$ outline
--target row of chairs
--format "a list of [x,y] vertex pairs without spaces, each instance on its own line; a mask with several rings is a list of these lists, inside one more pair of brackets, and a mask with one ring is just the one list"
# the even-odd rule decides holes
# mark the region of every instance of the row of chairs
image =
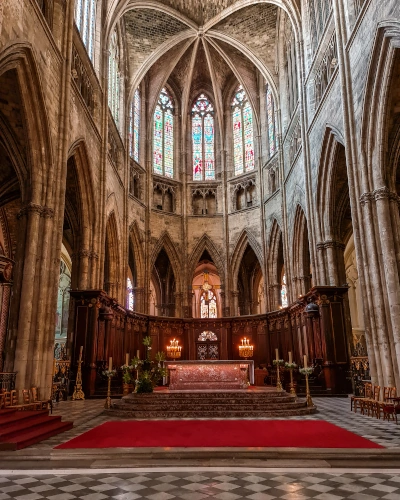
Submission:
[[20,391],[17,390],[5,391],[0,392],[0,409],[5,408],[19,410],[35,410],[52,409],[52,404],[51,400],[40,400],[38,389],[34,386],[30,390],[24,389]]
[[395,400],[396,396],[396,388],[388,386],[383,388],[383,398],[380,400],[381,387],[368,382],[364,384],[364,396],[351,396],[351,410],[356,413],[359,407],[361,414],[369,416],[376,416],[379,420],[383,414],[383,420],[389,420],[392,418],[397,422],[397,414],[400,413],[400,402]]

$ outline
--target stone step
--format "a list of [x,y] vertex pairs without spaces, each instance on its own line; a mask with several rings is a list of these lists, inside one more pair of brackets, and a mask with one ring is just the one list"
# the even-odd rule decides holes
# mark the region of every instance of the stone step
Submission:
[[245,409],[250,411],[267,411],[289,409],[296,409],[304,406],[304,401],[300,402],[295,402],[288,404],[273,404],[275,405],[262,404],[244,405],[239,403],[225,404],[224,405],[218,404],[217,405],[208,403],[198,404],[188,404],[184,405],[178,404],[163,404],[141,405],[129,405],[129,407],[123,403],[118,402],[114,403],[114,408],[125,409],[128,411],[167,411],[171,410],[176,411],[187,410],[196,411],[208,411],[215,410],[228,412]]
[[211,411],[206,411],[192,410],[152,412],[123,410],[118,409],[106,410],[103,412],[108,415],[134,419],[179,419],[188,418],[192,419],[205,418],[220,418],[218,419],[235,418],[241,419],[246,418],[263,418],[267,417],[280,418],[285,418],[289,416],[298,416],[307,415],[315,412],[315,408],[303,406],[302,408],[267,411],[244,410],[228,412],[215,410]]
[[244,399],[236,398],[223,399],[215,398],[198,398],[194,399],[184,398],[143,398],[139,395],[134,394],[133,397],[123,397],[122,399],[125,404],[140,406],[141,405],[156,404],[187,404],[192,402],[194,404],[233,404],[237,403],[242,405],[261,404],[271,405],[276,404],[287,404],[295,401],[294,397],[290,396],[279,398],[248,398]]

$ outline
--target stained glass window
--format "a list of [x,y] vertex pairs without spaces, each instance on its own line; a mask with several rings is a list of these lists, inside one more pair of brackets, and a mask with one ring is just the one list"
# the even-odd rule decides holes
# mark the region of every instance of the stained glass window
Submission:
[[134,95],[130,111],[129,130],[129,148],[130,156],[137,162],[139,162],[139,149],[140,127],[140,113],[141,105],[140,94],[138,89],[136,89]]
[[96,0],[76,0],[75,5],[75,22],[89,56],[91,60],[93,60],[94,48],[95,23],[96,11]]
[[276,128],[275,115],[274,102],[272,93],[271,89],[269,85],[267,85],[266,95],[267,109],[267,130],[268,134],[269,156],[271,157],[275,154],[276,150]]
[[153,169],[154,173],[168,177],[173,177],[174,169],[174,150],[173,146],[174,138],[174,125],[173,106],[172,99],[164,87],[161,92],[155,109],[154,116],[153,143]]
[[128,276],[127,281],[127,309],[134,311],[134,295],[132,282],[130,278]]
[[217,318],[217,309],[216,296],[212,290],[207,290],[202,293],[201,298],[201,318]]
[[239,84],[232,101],[232,113],[233,135],[234,163],[234,173],[237,175],[253,170],[255,166],[253,131],[253,120],[252,109],[243,87]]
[[109,60],[108,83],[108,104],[111,111],[113,117],[117,125],[119,125],[120,90],[120,80],[119,61],[119,57],[118,36],[116,31],[114,30],[111,38],[109,50]]
[[201,94],[197,99],[192,108],[192,137],[193,159],[193,180],[215,180],[214,127],[214,109],[209,99],[205,94]]
[[286,276],[284,272],[282,276],[281,287],[281,303],[282,307],[286,307],[288,306],[287,287],[286,280]]

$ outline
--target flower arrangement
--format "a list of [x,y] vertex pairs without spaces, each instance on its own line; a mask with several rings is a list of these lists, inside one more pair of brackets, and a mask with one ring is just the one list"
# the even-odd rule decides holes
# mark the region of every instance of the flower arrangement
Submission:
[[310,375],[312,374],[314,370],[314,366],[310,366],[305,368],[306,367],[299,368],[299,372],[303,375]]
[[288,363],[290,362],[285,362],[285,368],[287,369],[291,369],[293,370],[297,368],[297,364],[294,362]]
[[112,377],[116,376],[117,372],[116,370],[112,369],[107,369],[102,372],[104,376],[108,378],[112,378]]
[[163,368],[161,363],[165,360],[165,352],[158,352],[155,356],[155,361],[151,360],[152,338],[149,336],[143,338],[143,343],[146,347],[146,357],[143,361],[133,357],[132,364],[139,371],[138,378],[136,381],[136,393],[152,393],[155,385],[167,374],[167,370]]
[[277,365],[279,362],[279,365],[283,366],[285,363],[286,362],[282,359],[280,359],[278,360],[274,359],[273,361],[273,365]]

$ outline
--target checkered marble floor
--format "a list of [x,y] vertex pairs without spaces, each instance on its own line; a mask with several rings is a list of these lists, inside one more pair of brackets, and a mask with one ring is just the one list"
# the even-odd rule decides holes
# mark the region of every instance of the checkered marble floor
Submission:
[[[356,413],[350,411],[350,398],[315,398],[313,403],[317,406],[318,412],[312,415],[295,417],[288,417],[284,420],[324,420],[330,422],[388,448],[400,448],[400,424],[396,426],[395,422],[381,420]],[[53,415],[62,415],[63,419],[74,421],[74,428],[64,433],[32,446],[28,449],[35,448],[45,450],[71,439],[111,419],[110,416],[102,415],[104,400],[88,400],[86,401],[71,401],[61,402],[54,406]],[[24,454],[22,450],[16,453]]]
[[348,473],[342,471],[316,470],[312,472],[287,470],[263,470],[245,471],[226,468],[222,470],[201,469],[166,469],[155,472],[146,469],[127,472],[117,471],[78,471],[56,473],[51,471],[24,473],[0,472],[0,500],[12,499],[17,500],[37,500],[41,499],[70,500],[74,499],[91,500],[113,499],[120,500],[146,499],[153,500],[197,500],[213,498],[221,500],[251,499],[256,500],[270,500],[274,499],[295,500],[311,499],[332,500],[346,499],[359,500],[372,500],[377,499],[400,500],[400,474],[395,471],[380,473],[365,470]]

